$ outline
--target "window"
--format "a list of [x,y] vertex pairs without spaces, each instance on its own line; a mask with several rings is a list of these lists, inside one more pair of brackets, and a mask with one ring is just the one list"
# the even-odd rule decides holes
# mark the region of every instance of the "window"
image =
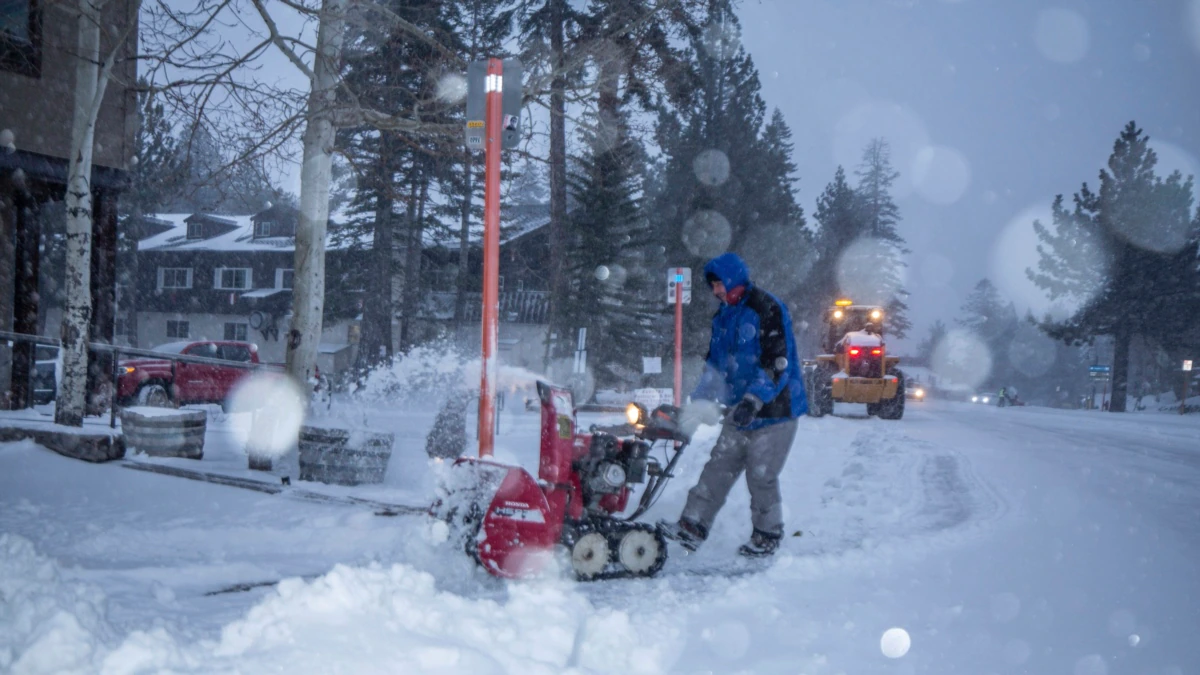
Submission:
[[42,22],[37,0],[0,0],[0,68],[32,77],[40,77],[41,61],[41,42]]
[[[230,361],[248,362],[252,361],[251,352],[250,348],[245,345],[220,345],[220,358]],[[245,324],[226,324],[227,328],[231,325],[240,325],[245,329]]]
[[160,289],[188,289],[192,288],[192,268],[159,268],[159,281],[158,285]]
[[214,276],[214,288],[221,290],[246,290],[251,288],[251,270],[248,268],[216,268]]
[[293,284],[294,270],[292,269],[277,268],[276,273],[276,288],[283,289],[293,289]]
[[224,323],[224,339],[234,341],[246,341],[248,324],[244,323]]
[[195,222],[193,223],[188,223],[187,232],[187,239],[202,239],[204,234],[203,223]]
[[168,320],[166,323],[166,334],[168,338],[189,338],[189,331],[190,327],[188,321],[174,320]]
[[268,237],[272,236],[273,225],[273,221],[261,221],[256,223],[255,224],[254,237]]

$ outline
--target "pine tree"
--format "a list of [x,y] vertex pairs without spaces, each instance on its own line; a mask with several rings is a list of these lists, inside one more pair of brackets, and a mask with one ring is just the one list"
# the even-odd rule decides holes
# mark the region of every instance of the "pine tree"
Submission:
[[833,305],[841,293],[838,278],[838,267],[842,254],[859,235],[861,228],[854,189],[847,183],[844,169],[839,166],[835,172],[834,178],[818,197],[814,219],[818,225],[815,239],[816,259],[806,287],[807,301],[803,315],[810,327],[808,339],[810,348],[816,349],[819,345],[825,310]]
[[[1074,211],[1067,212],[1060,194],[1053,204],[1053,229],[1035,222],[1035,230],[1043,243],[1037,272],[1029,271],[1030,277],[1054,298],[1070,295],[1088,298],[1083,307],[1068,319],[1043,322],[1048,334],[1072,344],[1091,342],[1098,336],[1112,336],[1114,347],[1112,370],[1112,412],[1125,412],[1130,347],[1135,334],[1176,341],[1181,328],[1192,318],[1179,316],[1196,297],[1196,250],[1186,245],[1194,239],[1192,181],[1176,173],[1165,180],[1154,173],[1157,157],[1143,131],[1130,121],[1116,140],[1106,168],[1100,171],[1098,192],[1093,192],[1086,183],[1074,197]],[[1095,260],[1102,260],[1103,275],[1095,274]],[[1080,247],[1097,255],[1080,256]]]
[[515,15],[521,42],[521,59],[531,79],[548,78],[550,82],[547,98],[549,113],[549,195],[550,217],[548,226],[550,270],[550,297],[549,316],[551,339],[547,343],[547,357],[554,357],[567,346],[564,339],[557,346],[553,342],[553,335],[563,335],[565,301],[568,291],[565,272],[566,260],[568,198],[566,112],[567,91],[583,77],[583,62],[577,50],[585,18],[568,0],[518,0]]
[[911,325],[907,317],[907,305],[903,300],[909,294],[902,288],[903,268],[907,266],[902,257],[909,253],[898,230],[899,210],[891,195],[891,187],[900,173],[893,169],[890,160],[890,148],[885,140],[877,138],[870,141],[864,149],[862,161],[856,173],[859,179],[856,193],[864,231],[860,234],[871,242],[866,254],[871,259],[868,268],[874,271],[863,277],[872,303],[884,304],[886,311],[885,326],[887,332],[897,338],[904,338]]
[[[694,72],[674,75],[678,103],[662,99],[655,138],[663,153],[662,176],[651,211],[651,220],[657,224],[658,245],[667,267],[690,266],[697,292],[693,303],[712,303],[702,291],[702,266],[709,259],[727,250],[745,254],[747,246],[763,244],[764,213],[776,206],[767,195],[787,181],[788,176],[763,176],[764,148],[762,137],[766,110],[754,61],[732,37],[741,31],[728,1],[710,0],[704,23],[689,28],[686,62],[693,64]],[[690,354],[703,354],[708,340],[709,313],[695,306],[685,313],[684,351]],[[791,268],[802,245],[797,242],[795,250],[772,241],[774,258],[751,267],[751,280],[764,279],[775,272],[770,263]],[[780,128],[774,140],[786,142]]]
[[[370,301],[363,303],[363,329],[359,352],[359,367],[366,368],[391,358],[395,342],[404,351],[420,338],[415,326],[427,282],[421,278],[424,244],[444,227],[438,217],[454,205],[439,207],[430,196],[432,192],[455,193],[459,180],[452,176],[455,161],[461,158],[458,142],[426,136],[415,136],[363,127],[341,130],[338,141],[360,176],[349,222],[340,235],[351,242],[351,255],[357,254],[365,264],[347,271],[367,293]],[[400,18],[436,37],[440,48],[421,40],[414,40],[401,29],[365,30],[345,47],[346,81],[362,102],[378,110],[414,110],[437,98],[444,74],[457,69],[459,13],[475,8],[436,0],[398,2],[391,8]],[[445,107],[435,107],[424,114],[424,121],[449,124],[453,118]],[[402,317],[399,336],[393,335],[392,323],[398,308]],[[395,307],[395,289],[399,289],[400,308]],[[449,187],[437,190],[435,184]]]
[[931,364],[934,352],[940,343],[945,339],[948,329],[945,323],[940,319],[934,321],[929,330],[927,337],[920,342],[917,347],[917,359],[922,363],[927,365]]
[[1010,302],[1006,303],[990,280],[984,278],[977,283],[962,307],[961,318],[957,320],[958,325],[974,334],[988,348],[992,361],[992,369],[984,383],[993,388],[1008,386],[1013,376],[1009,361],[1010,346],[1018,327],[1018,320],[1015,306]]
[[648,242],[648,226],[640,206],[642,151],[628,133],[620,133],[621,142],[613,147],[609,139],[586,135],[588,151],[578,162],[572,176],[572,197],[578,206],[571,217],[568,277],[570,288],[570,300],[564,313],[568,326],[587,329],[588,357],[598,386],[629,386],[638,384],[642,356],[646,355],[647,345],[656,342],[652,328],[657,307],[651,298],[651,280],[637,259],[637,252]]

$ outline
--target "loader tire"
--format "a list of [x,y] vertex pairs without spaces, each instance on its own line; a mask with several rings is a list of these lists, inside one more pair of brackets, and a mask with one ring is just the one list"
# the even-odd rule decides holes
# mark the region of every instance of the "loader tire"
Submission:
[[833,406],[831,373],[825,368],[820,366],[813,370],[808,379],[806,386],[808,397],[808,415],[815,417],[820,417],[833,413]]
[[883,400],[878,405],[877,414],[880,419],[889,420],[897,420],[902,419],[904,413],[906,397],[905,384],[905,377],[901,371],[897,369],[891,371],[898,379],[898,384],[895,395],[892,399]]

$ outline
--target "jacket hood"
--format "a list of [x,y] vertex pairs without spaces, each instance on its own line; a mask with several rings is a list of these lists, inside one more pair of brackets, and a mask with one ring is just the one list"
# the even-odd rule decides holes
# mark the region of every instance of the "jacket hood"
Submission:
[[744,261],[736,254],[731,252],[727,252],[707,262],[704,268],[705,275],[712,273],[719,278],[727,289],[732,289],[736,287],[749,285],[750,281],[748,268]]

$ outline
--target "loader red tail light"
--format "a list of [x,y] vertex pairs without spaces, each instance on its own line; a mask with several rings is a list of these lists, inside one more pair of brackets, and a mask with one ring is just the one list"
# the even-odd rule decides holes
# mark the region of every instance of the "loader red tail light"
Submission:
[[860,355],[861,351],[859,348],[850,348],[848,352],[850,356],[855,357]]

